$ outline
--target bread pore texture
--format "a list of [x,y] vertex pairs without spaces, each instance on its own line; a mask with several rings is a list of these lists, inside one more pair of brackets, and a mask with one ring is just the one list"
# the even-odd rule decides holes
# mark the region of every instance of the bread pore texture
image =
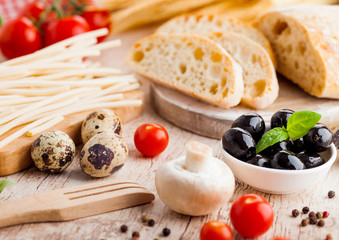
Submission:
[[278,65],[277,70],[283,75],[297,84],[307,92],[312,95],[318,97],[339,99],[339,6],[298,6],[278,10],[267,13],[261,18],[259,26],[271,43],[277,59]]
[[279,87],[275,69],[269,56],[262,46],[244,35],[232,32],[214,32],[206,35],[222,47],[238,62],[243,69],[244,93],[241,102],[255,109],[264,109],[273,103],[278,98]]
[[254,27],[248,24],[242,22],[236,19],[229,18],[223,15],[203,14],[185,14],[171,19],[159,27],[156,31],[157,34],[173,34],[194,33],[203,34],[213,32],[228,32],[230,31],[242,34],[250,38],[261,45],[268,53],[274,65],[276,63],[275,59],[270,43],[261,31]]
[[241,68],[226,51],[215,42],[204,36],[189,34],[181,35],[152,35],[144,38],[134,44],[129,53],[127,58],[127,62],[131,69],[140,74],[158,83],[178,90],[184,93],[214,105],[224,108],[235,106],[239,103],[243,95],[244,88]]

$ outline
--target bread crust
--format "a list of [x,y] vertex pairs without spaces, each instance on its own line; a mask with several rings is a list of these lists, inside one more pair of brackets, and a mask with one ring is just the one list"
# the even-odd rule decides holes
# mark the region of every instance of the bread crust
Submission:
[[192,33],[205,34],[211,32],[228,32],[230,31],[238,33],[243,34],[262,45],[263,47],[268,53],[275,67],[276,65],[276,60],[271,46],[269,41],[261,31],[254,27],[250,25],[233,18],[229,18],[225,15],[213,14],[184,14],[171,19],[160,26],[156,31],[157,34],[164,34],[168,33],[173,34]]
[[[127,62],[130,68],[139,74],[148,78],[160,84],[177,90],[191,96],[214,105],[224,108],[228,108],[239,104],[242,97],[244,89],[242,75],[242,69],[230,55],[219,45],[205,36],[191,34],[175,35],[159,35],[155,34],[146,37],[135,43],[129,52],[127,58]],[[213,52],[219,54],[221,57],[221,61],[217,64],[226,68],[220,72],[221,75],[217,77],[217,81],[213,84],[221,84],[220,79],[227,78],[225,88],[228,88],[226,97],[220,92],[213,96],[200,91],[194,91],[189,87],[191,83],[198,84],[203,81],[207,83],[211,83],[215,80],[207,75],[206,71],[199,72],[202,76],[203,80],[201,82],[195,75],[198,71],[194,70],[192,76],[188,76],[189,81],[185,85],[177,83],[171,79],[171,76],[180,62],[191,50],[192,49],[200,48],[207,49],[207,52]],[[166,50],[172,49],[172,51],[169,55],[176,55],[177,57],[173,59],[167,59],[172,65],[168,68],[162,68],[163,73],[162,77],[157,71],[155,64],[156,59],[152,56],[152,52],[145,50],[151,45],[156,47],[159,42],[167,46]],[[139,61],[135,61],[135,56],[139,51],[143,51],[144,57]],[[153,72],[149,70],[142,64],[149,63],[149,59],[154,64],[150,67],[154,70]],[[166,58],[166,51],[157,52],[159,58],[164,57]],[[209,60],[210,56],[206,52],[206,59],[203,59],[202,64]],[[178,42],[183,44],[175,48],[167,47],[178,44]],[[176,73],[175,77],[182,77]],[[192,62],[192,65],[195,66],[196,62]],[[188,62],[186,66],[191,66]],[[190,44],[190,48],[186,47]]]
[[[339,22],[339,6],[299,6],[293,7],[285,8],[267,13],[260,19],[259,27],[270,41],[278,59],[278,66],[277,70],[286,77],[296,83],[307,92],[314,96],[324,98],[332,98],[339,99]],[[305,62],[312,57],[316,63],[311,67],[316,69],[319,76],[314,82],[310,81],[310,79],[298,77],[295,69],[285,66],[283,60],[277,56],[282,54],[277,44],[277,39],[272,33],[274,26],[279,21],[286,23],[290,26],[300,30],[297,32],[291,32],[291,37],[304,36],[304,40],[311,48],[312,55],[305,55]],[[294,58],[294,54],[290,54],[290,61]],[[304,76],[308,74],[312,76],[310,73],[305,71]]]

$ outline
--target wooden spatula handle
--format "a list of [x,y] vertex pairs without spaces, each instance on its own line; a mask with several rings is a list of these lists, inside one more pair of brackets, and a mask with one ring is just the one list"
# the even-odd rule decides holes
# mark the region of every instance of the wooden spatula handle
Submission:
[[5,203],[0,205],[0,228],[3,227],[15,225],[24,223],[37,222],[48,221],[48,216],[46,216],[46,212],[33,197],[27,197],[20,200],[12,201],[13,202]]
[[91,184],[75,187],[62,189],[58,189],[48,192],[40,193],[29,196],[19,200],[13,201],[8,203],[0,204],[0,228],[2,227],[25,223],[55,221],[66,221],[94,215],[147,203],[154,200],[154,194],[145,188],[138,184],[130,181],[125,181],[119,182],[115,180],[102,183]]

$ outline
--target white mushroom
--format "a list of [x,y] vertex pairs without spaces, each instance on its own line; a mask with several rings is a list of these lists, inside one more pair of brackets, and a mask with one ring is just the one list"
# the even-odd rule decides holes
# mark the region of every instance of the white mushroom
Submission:
[[157,170],[155,178],[155,183],[158,194],[160,198],[170,209],[183,214],[194,216],[198,216],[208,214],[219,209],[229,201],[233,193],[235,185],[235,180],[232,172],[228,166],[222,161],[212,156],[212,149],[204,144],[197,142],[190,142],[186,144],[186,157],[182,157],[168,162],[164,164]]

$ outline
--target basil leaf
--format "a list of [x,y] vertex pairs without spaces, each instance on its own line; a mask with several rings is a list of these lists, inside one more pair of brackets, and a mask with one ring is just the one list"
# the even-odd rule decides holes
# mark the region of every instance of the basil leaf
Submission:
[[276,127],[265,133],[258,143],[256,147],[256,153],[258,153],[271,146],[278,142],[280,142],[288,139],[289,137],[287,132],[284,128],[278,127]]
[[4,179],[5,180],[0,180],[0,194],[4,189],[5,188],[9,186],[17,184],[16,183],[10,180]]
[[289,137],[293,140],[295,140],[300,138],[307,134],[311,128],[313,128],[318,122],[321,118],[321,115],[317,113],[310,111],[300,111],[293,113],[289,118],[287,122],[287,129],[286,127]]

